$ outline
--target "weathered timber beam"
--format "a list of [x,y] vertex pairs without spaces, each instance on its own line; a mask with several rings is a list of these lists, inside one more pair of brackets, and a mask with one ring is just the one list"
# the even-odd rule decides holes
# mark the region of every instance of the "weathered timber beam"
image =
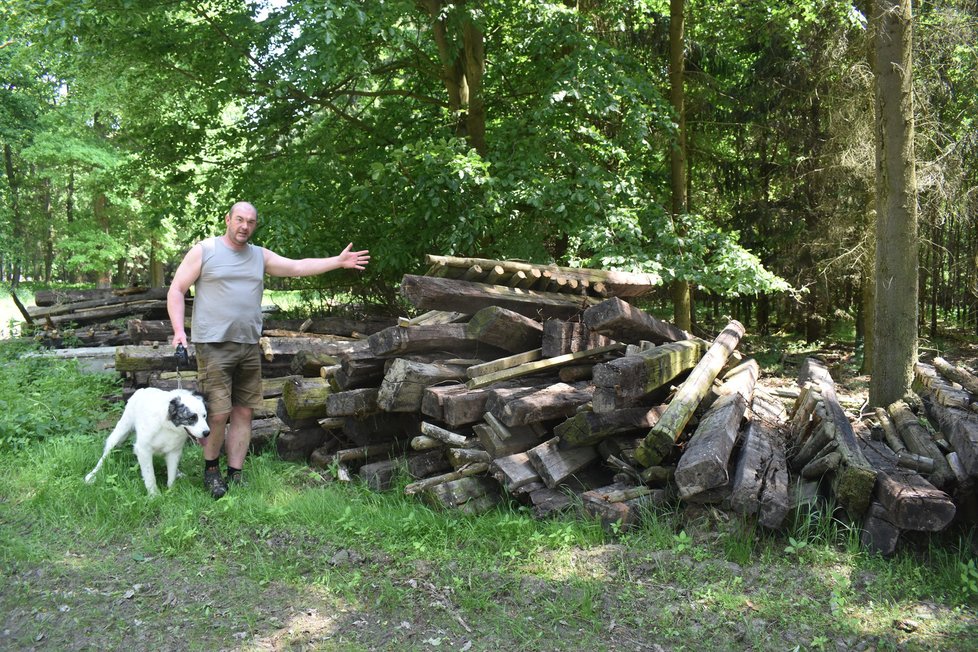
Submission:
[[820,478],[827,473],[831,471],[837,471],[842,463],[842,455],[838,450],[838,444],[833,440],[814,458],[805,465],[798,474],[806,480],[815,480]]
[[320,378],[308,378],[294,377],[284,384],[281,401],[290,419],[297,420],[311,418],[319,418],[327,416],[327,399],[331,392],[329,385]]
[[618,298],[610,298],[583,311],[582,323],[592,331],[609,337],[616,341],[635,344],[643,340],[648,340],[657,344],[692,339],[689,334],[673,325],[658,319]]
[[583,447],[567,449],[561,449],[558,445],[558,439],[555,437],[527,451],[531,463],[548,488],[552,489],[598,459],[598,455],[594,447]]
[[330,393],[326,398],[326,414],[330,416],[362,416],[379,411],[377,400],[380,388],[362,388],[352,390]]
[[887,510],[878,502],[874,501],[870,505],[863,520],[860,536],[860,543],[869,551],[885,556],[892,555],[895,551],[902,531],[888,519],[891,518]]
[[860,437],[860,443],[867,458],[878,471],[875,497],[888,513],[890,522],[901,529],[934,532],[942,530],[951,522],[957,510],[950,497],[913,471],[899,467],[897,455],[883,443],[874,441],[866,437]]
[[383,358],[415,353],[440,352],[449,352],[466,355],[478,352],[480,348],[493,349],[468,335],[466,324],[450,324],[435,324],[405,327],[393,326],[377,332],[367,338],[368,345],[373,356]]
[[893,421],[895,427],[907,449],[912,453],[916,455],[933,459],[935,466],[934,470],[928,474],[928,480],[939,489],[950,486],[954,479],[954,475],[943,454],[933,439],[930,433],[918,420],[917,416],[904,401],[897,401],[887,407],[887,411]]
[[978,379],[966,370],[959,366],[953,365],[941,357],[936,357],[933,361],[934,367],[946,378],[960,385],[974,397],[978,397]]
[[[174,354],[174,349],[170,346],[133,345],[115,347],[115,358],[114,365],[117,372],[129,372],[158,370],[163,371],[176,371],[177,363]],[[191,345],[188,349],[189,361],[189,369],[196,369],[195,347]]]
[[535,391],[536,386],[508,385],[504,386],[488,387],[456,393],[446,396],[444,400],[442,421],[450,426],[454,427],[477,422],[482,420],[490,402],[501,396],[512,398]]
[[426,255],[426,263],[432,267],[468,268],[472,265],[479,265],[486,268],[501,266],[505,273],[523,272],[528,275],[536,275],[544,273],[554,277],[586,281],[596,291],[600,290],[613,295],[626,297],[641,296],[651,291],[658,283],[655,277],[647,274],[580,268],[561,267],[554,265],[537,265],[515,261],[497,261],[489,259]]
[[681,374],[695,367],[702,357],[706,347],[701,340],[685,340],[666,344],[642,351],[634,355],[628,355],[594,366],[592,377],[595,385],[613,390],[616,398],[624,402],[640,398],[663,386]]
[[487,477],[468,476],[437,484],[426,488],[423,493],[424,501],[433,506],[459,510],[471,514],[481,513],[499,503],[499,485]]
[[730,499],[731,508],[744,515],[757,515],[758,521],[762,526],[772,529],[780,528],[790,510],[789,480],[784,441],[780,430],[784,428],[784,422],[780,420],[770,420],[759,415],[783,414],[784,409],[776,398],[761,391],[756,391],[751,406],[752,417],[746,430],[734,471]]
[[834,437],[835,430],[827,416],[826,409],[823,403],[819,401],[812,411],[812,418],[808,425],[807,436],[800,444],[796,441],[789,450],[789,460],[792,468],[798,470],[810,462]]
[[966,409],[974,409],[973,396],[966,391],[955,386],[940,375],[935,367],[921,363],[914,364],[915,385],[920,385],[927,389],[933,396],[935,401],[945,406]]
[[800,392],[795,401],[789,424],[789,435],[793,446],[801,445],[808,432],[812,416],[821,398],[816,384],[808,382],[802,385]]
[[615,343],[612,339],[594,332],[579,322],[572,322],[556,319],[547,319],[543,325],[543,334],[541,347],[544,357],[554,357],[562,355],[609,345]]
[[469,380],[466,384],[471,390],[487,386],[505,380],[509,380],[529,375],[548,371],[583,360],[601,356],[605,354],[621,350],[624,345],[617,344],[541,360],[520,365],[516,367],[485,375]]
[[[82,302],[107,299],[144,294],[152,290],[146,287],[133,287],[129,288],[103,288],[36,290],[34,297],[35,306],[44,307],[63,304],[76,304]],[[152,298],[166,298],[167,288],[156,289]]]
[[455,383],[454,384],[436,385],[430,386],[425,388],[423,395],[421,407],[421,413],[438,421],[445,421],[444,416],[444,411],[445,401],[448,396],[456,394],[465,393],[469,391],[462,383]]
[[809,380],[818,384],[826,414],[825,427],[831,426],[833,434],[842,462],[832,475],[832,484],[836,497],[852,518],[860,518],[868,508],[872,498],[872,493],[876,480],[876,471],[868,462],[862,452],[850,422],[839,402],[835,390],[835,385],[827,368],[816,360],[808,357],[803,364],[799,375],[800,383]]
[[352,354],[361,353],[369,348],[366,340],[353,340],[336,336],[326,336],[312,337],[308,336],[294,337],[263,337],[258,340],[265,360],[271,362],[279,356],[294,356],[301,351],[318,355],[322,357],[332,356],[338,359],[330,363],[334,364],[339,362],[338,358]]
[[728,468],[731,454],[739,435],[739,428],[747,409],[747,402],[744,396],[737,391],[719,398],[702,418],[677,465],[675,479],[681,499],[688,500],[700,494],[722,487],[727,484],[729,479]]
[[576,387],[562,383],[557,383],[516,399],[503,402],[499,401],[490,409],[491,413],[507,426],[526,425],[561,418],[566,418],[591,399],[593,389],[588,386]]
[[357,445],[361,446],[398,439],[408,438],[420,433],[420,429],[417,415],[411,413],[377,412],[358,417],[348,416],[343,418],[342,432],[345,438]]
[[639,524],[643,514],[647,514],[651,507],[665,505],[669,498],[669,492],[663,489],[653,489],[644,486],[638,487],[617,483],[616,484],[584,492],[581,496],[583,510],[587,514],[598,519],[603,528],[617,532],[627,531]]
[[589,411],[581,411],[555,427],[554,434],[558,436],[562,445],[568,447],[587,446],[596,444],[606,438],[616,434],[634,431],[647,430],[655,424],[665,410],[666,406],[657,406],[650,408],[643,407],[635,408],[627,408],[607,413],[597,413]]
[[476,431],[484,447],[494,458],[519,452],[523,452],[540,443],[546,432],[544,428],[538,424],[530,424],[526,426],[520,426],[508,427],[492,414],[487,411],[484,416],[486,431]]
[[457,309],[471,314],[490,305],[496,305],[533,318],[568,318],[576,315],[597,302],[595,298],[512,288],[506,286],[451,280],[425,276],[405,275],[401,283],[401,292],[417,309]]
[[925,392],[923,396],[926,410],[928,414],[938,425],[941,431],[947,438],[957,455],[961,465],[970,478],[978,480],[978,415],[962,409],[950,407],[940,404],[931,392]]
[[167,288],[155,288],[138,294],[124,295],[113,294],[89,300],[65,303],[60,303],[42,307],[26,308],[30,316],[35,319],[76,314],[91,314],[137,312],[145,306],[156,306],[161,300],[165,305]]
[[72,324],[78,326],[108,321],[113,319],[129,317],[135,314],[139,314],[149,317],[166,315],[166,300],[148,300],[146,301],[137,301],[97,308],[88,308],[62,314],[39,317],[35,316],[35,323],[42,321],[51,328]]
[[416,362],[398,357],[390,366],[384,376],[378,396],[378,406],[383,410],[390,412],[415,412],[420,411],[425,388],[442,382],[464,380],[467,366],[461,365],[433,364]]
[[743,326],[734,319],[718,336],[681,386],[658,422],[649,432],[642,444],[635,452],[636,458],[643,466],[655,466],[667,455],[689,421],[696,408],[712,387],[713,382],[736,347],[745,331]]
[[469,337],[504,350],[516,353],[541,348],[543,326],[538,322],[518,312],[498,306],[488,306],[475,313],[466,325],[466,331]]
[[511,492],[536,482],[543,482],[532,464],[527,452],[518,452],[506,456],[498,457],[491,462],[489,466],[490,473],[507,491]]
[[714,389],[715,393],[721,396],[731,393],[740,393],[749,403],[752,399],[755,385],[760,375],[759,365],[755,359],[748,359],[727,372],[722,378],[722,384]]

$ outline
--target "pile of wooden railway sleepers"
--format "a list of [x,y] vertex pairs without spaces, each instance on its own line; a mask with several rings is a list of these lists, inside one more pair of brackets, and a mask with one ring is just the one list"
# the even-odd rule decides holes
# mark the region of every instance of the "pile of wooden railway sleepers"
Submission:
[[[582,513],[623,529],[638,523],[649,508],[669,502],[710,505],[744,515],[769,528],[782,528],[790,511],[802,505],[832,505],[861,528],[866,546],[885,553],[893,552],[904,534],[939,531],[974,514],[974,483],[978,475],[978,382],[969,370],[940,360],[917,367],[917,395],[867,415],[845,411],[827,367],[813,359],[805,360],[795,391],[780,395],[761,380],[758,364],[738,350],[745,328],[733,319],[714,338],[696,338],[634,305],[653,287],[647,276],[500,261],[430,256],[427,274],[404,276],[400,292],[420,313],[415,317],[318,333],[309,324],[267,328],[263,336],[267,408],[255,416],[255,446],[273,443],[282,457],[330,470],[336,477],[357,477],[379,491],[399,487],[433,505],[477,514],[507,499],[525,503],[539,518],[567,512]],[[142,345],[118,347],[115,365],[132,386],[192,384],[193,372],[176,371],[166,323],[140,322]]]

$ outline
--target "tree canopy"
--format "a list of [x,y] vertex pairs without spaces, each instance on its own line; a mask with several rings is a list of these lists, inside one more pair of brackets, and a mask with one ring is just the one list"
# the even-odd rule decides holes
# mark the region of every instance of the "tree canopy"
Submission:
[[[373,263],[354,288],[367,297],[390,300],[402,274],[419,272],[426,252],[649,272],[663,282],[688,281],[699,303],[726,296],[743,321],[756,316],[759,328],[805,329],[814,338],[831,322],[859,317],[874,203],[873,100],[865,6],[837,0],[685,2],[686,213],[671,210],[670,153],[677,143],[677,117],[669,101],[669,2],[665,0],[592,0],[572,3],[519,0],[250,1],[246,0],[9,0],[0,10],[0,141],[4,147],[5,182],[0,184],[0,253],[4,277],[147,279],[154,260],[172,264],[193,240],[218,231],[228,205],[241,198],[257,204],[262,222],[255,241],[288,256],[331,255],[351,241],[372,251]],[[964,289],[975,285],[975,145],[976,15],[974,4],[956,0],[925,3],[915,17],[915,82],[921,215],[922,297],[938,312],[975,324],[978,297]]]

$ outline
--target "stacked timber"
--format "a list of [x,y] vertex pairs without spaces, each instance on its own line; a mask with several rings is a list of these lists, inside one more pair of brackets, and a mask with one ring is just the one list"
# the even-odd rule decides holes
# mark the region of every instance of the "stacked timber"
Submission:
[[[74,347],[116,346],[170,341],[172,328],[167,318],[166,300],[168,288],[129,287],[109,289],[41,290],[35,293],[35,306],[25,306],[12,294],[26,324],[25,333],[30,332],[36,340],[48,348],[63,349]],[[265,337],[308,337],[320,335],[357,337],[366,336],[390,325],[391,319],[379,318],[328,317],[319,319],[295,320],[266,320],[263,329]],[[185,298],[186,330],[190,332],[193,298]],[[275,306],[262,307],[265,313],[275,312]],[[302,346],[297,341],[292,347],[298,349]]]
[[330,436],[310,457],[310,463],[345,477],[361,476],[372,488],[389,489],[400,475],[408,478],[404,491],[435,505],[476,513],[507,499],[521,501],[540,517],[580,509],[605,523],[629,528],[649,506],[669,500],[713,504],[758,516],[767,527],[779,528],[790,507],[785,449],[786,413],[778,399],[756,387],[759,365],[734,353],[745,329],[734,320],[710,343],[695,337],[625,301],[652,289],[648,277],[509,262],[431,256],[428,275],[403,277],[401,292],[422,314],[370,335],[366,350],[336,353],[340,361],[321,370],[330,387],[319,424]]
[[[572,510],[621,529],[633,526],[650,507],[672,501],[690,505],[708,504],[745,515],[767,528],[782,528],[790,512],[817,496],[830,497],[861,530],[864,543],[874,551],[893,552],[902,534],[944,530],[958,514],[963,488],[970,488],[978,463],[978,414],[959,368],[953,385],[934,382],[939,371],[927,371],[930,390],[918,404],[888,406],[886,420],[864,422],[845,413],[827,369],[815,360],[805,361],[791,412],[761,384],[759,365],[737,352],[745,328],[733,320],[710,342],[696,338],[626,302],[602,279],[580,277],[554,283],[555,270],[481,260],[432,257],[428,276],[405,276],[401,293],[425,314],[371,337],[371,355],[342,359],[332,376],[332,390],[321,425],[331,429],[333,443],[314,453],[311,463],[336,469],[347,478],[358,474],[373,488],[398,487],[398,474],[409,476],[404,491],[439,506],[477,514],[506,499],[524,503],[540,518]],[[358,420],[393,414],[416,417],[396,431],[353,447],[349,436]],[[920,425],[923,406],[952,426],[944,437]],[[626,296],[640,296],[634,286],[626,286]],[[882,422],[896,434],[884,438]]]
[[[650,508],[663,504],[708,505],[738,513],[770,529],[783,527],[791,510],[807,505],[834,505],[859,527],[867,547],[887,554],[912,533],[940,531],[975,507],[974,480],[978,475],[978,381],[968,370],[939,359],[916,368],[916,393],[868,416],[851,413],[856,404],[838,395],[827,367],[812,358],[804,364],[793,392],[767,390],[757,363],[738,351],[746,329],[732,320],[709,341],[694,336],[642,310],[634,301],[653,287],[648,277],[482,259],[428,256],[428,274],[404,276],[400,291],[420,314],[389,321],[266,322],[262,337],[266,406],[255,418],[256,442],[274,440],[280,457],[312,465],[342,480],[357,477],[376,491],[398,489],[438,507],[478,514],[505,500],[519,501],[541,518],[563,513],[583,514],[618,530],[634,526]],[[193,373],[176,368],[166,320],[130,320],[130,346],[116,346],[116,368],[132,385],[192,386]],[[794,399],[789,412],[778,395]]]
[[[789,464],[798,475],[799,494],[831,496],[853,522],[860,523],[863,545],[882,554],[893,554],[901,538],[920,532],[938,532],[948,527],[958,514],[958,504],[969,499],[977,469],[966,470],[959,461],[978,452],[978,439],[959,436],[971,427],[978,436],[978,416],[966,408],[972,400],[960,386],[951,386],[932,365],[917,364],[915,388],[923,398],[912,396],[877,410],[866,420],[848,418],[836,397],[833,379],[825,366],[813,359],[807,359],[798,380],[802,388],[790,420]],[[928,416],[939,426],[936,430],[928,420]],[[947,443],[953,432],[955,445]]]
[[137,315],[147,318],[166,317],[166,288],[128,288],[119,290],[62,292],[42,292],[35,296],[36,307],[26,308],[30,323],[54,330],[68,325],[81,326],[104,323]]
[[126,328],[119,325],[132,318],[151,318],[166,315],[166,288],[124,288],[117,289],[62,290],[54,291],[42,290],[35,293],[35,306],[24,306],[13,291],[11,295],[25,322],[23,333],[30,334],[45,347],[59,349],[74,347],[107,347],[130,343]]

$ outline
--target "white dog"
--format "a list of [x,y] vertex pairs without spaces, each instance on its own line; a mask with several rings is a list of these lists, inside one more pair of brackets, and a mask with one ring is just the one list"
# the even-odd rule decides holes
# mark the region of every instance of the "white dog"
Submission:
[[112,449],[124,440],[131,431],[135,431],[134,452],[138,460],[145,485],[150,495],[158,495],[158,491],[152,455],[164,455],[167,468],[167,487],[172,486],[177,476],[178,464],[187,438],[197,442],[209,435],[206,410],[201,396],[182,389],[166,391],[155,388],[143,388],[136,391],[129,400],[120,420],[106,440],[104,452],[93,470],[85,476],[86,483],[91,483]]

